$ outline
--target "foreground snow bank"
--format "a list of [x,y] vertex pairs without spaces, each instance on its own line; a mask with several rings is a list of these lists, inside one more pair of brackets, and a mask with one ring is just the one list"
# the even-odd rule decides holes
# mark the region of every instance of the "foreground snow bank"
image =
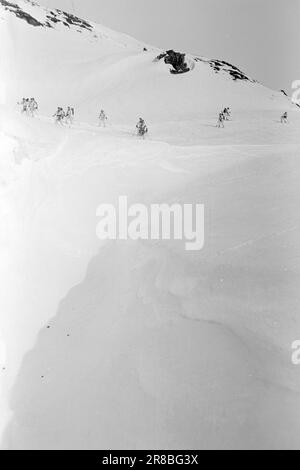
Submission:
[[[85,281],[70,292],[60,305],[57,315],[40,335],[35,350],[26,357],[13,399],[14,419],[7,433],[7,445],[13,448],[125,449],[130,448],[184,449],[298,447],[299,405],[295,385],[287,382],[287,368],[283,367],[281,354],[272,342],[267,342],[263,330],[256,336],[246,329],[242,311],[235,313],[241,317],[228,321],[218,318],[209,305],[207,283],[184,269],[176,255],[155,247],[111,245],[104,249],[91,263]],[[197,299],[197,319],[191,303],[195,298],[195,290],[202,291],[202,302]],[[219,289],[217,296],[230,303],[230,299]],[[271,369],[280,372],[275,381]],[[232,314],[227,307],[223,314]]]
[[[44,120],[13,119],[13,128],[5,131],[10,157],[16,141],[22,156],[21,164],[8,163],[14,170],[19,169],[3,194],[14,221],[9,242],[1,252],[7,259],[1,280],[5,287],[1,323],[8,349],[7,369],[1,373],[1,382],[7,391],[14,381],[22,359],[22,366],[11,396],[12,419],[6,431],[3,446],[7,448],[294,448],[299,447],[299,372],[291,364],[290,345],[300,331],[297,257],[299,233],[298,206],[300,169],[298,159],[298,145],[228,145],[228,130],[221,136],[215,128],[218,145],[198,146],[190,139],[188,148],[157,140],[139,141],[117,126],[104,131],[88,126],[78,126],[73,129],[58,129]],[[186,253],[182,243],[142,242],[100,244],[95,235],[97,206],[103,202],[113,203],[125,193],[133,203],[170,202],[205,203],[207,216],[205,249],[197,253]],[[297,141],[297,125],[286,128],[264,118],[264,132],[277,138],[280,129],[282,141],[290,134]],[[246,139],[255,141],[257,134],[254,124],[248,128],[249,115],[235,124]],[[176,139],[185,140],[180,124],[174,124]],[[213,129],[204,126],[209,141]],[[166,135],[172,134],[166,123]]]

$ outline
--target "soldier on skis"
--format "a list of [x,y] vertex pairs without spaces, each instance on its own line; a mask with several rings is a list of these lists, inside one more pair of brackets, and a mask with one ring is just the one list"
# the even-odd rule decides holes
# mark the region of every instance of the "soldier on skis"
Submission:
[[226,107],[223,112],[224,117],[226,121],[228,121],[231,115],[230,108],[228,107]]
[[36,112],[38,111],[38,105],[36,100],[34,99],[36,98],[31,98],[29,102],[29,106],[27,107],[29,107],[28,111],[29,111],[31,117],[34,117]]
[[55,117],[55,122],[58,126],[58,124],[63,125],[63,122],[65,118],[65,113],[62,107],[58,107],[56,113],[52,116]]
[[21,102],[18,102],[18,105],[21,105],[22,107],[21,113],[23,114],[27,114],[27,116],[29,112],[30,102],[28,98],[23,98]]
[[21,113],[23,114],[27,112],[27,102],[26,98],[23,98],[22,101],[17,103],[18,105],[22,106]]
[[225,117],[222,111],[221,113],[219,113],[218,121],[217,123],[217,127],[220,128],[222,127],[223,128],[225,127],[224,124]]
[[104,110],[102,109],[99,116],[99,127],[104,127],[105,129],[106,125],[106,122],[108,118],[107,117]]
[[140,136],[144,139],[146,134],[148,133],[148,129],[145,123],[144,119],[140,118],[136,126],[137,130],[138,136]]
[[73,124],[75,111],[73,110],[75,109],[69,106],[65,115],[65,119],[66,123],[70,126]]

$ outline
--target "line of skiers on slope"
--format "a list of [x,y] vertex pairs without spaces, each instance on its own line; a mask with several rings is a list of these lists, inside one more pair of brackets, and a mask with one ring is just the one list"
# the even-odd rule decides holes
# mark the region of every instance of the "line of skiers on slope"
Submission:
[[63,108],[59,106],[56,112],[53,116],[55,120],[56,125],[67,125],[71,126],[74,122],[75,112],[74,108],[69,106],[65,112]]
[[[229,120],[231,116],[231,112],[229,107],[227,107],[220,113],[218,118],[217,125],[218,128],[223,128],[225,127],[224,122]],[[281,123],[284,124],[288,124],[288,113],[286,112],[285,111],[281,117]]]
[[[74,108],[68,107],[67,112],[64,112],[63,108],[59,107],[57,111],[54,115],[56,119],[56,124],[60,124],[62,125],[65,123],[70,125],[73,123],[74,117],[75,111],[74,113]],[[136,126],[138,135],[144,138],[147,133],[148,133],[148,129],[144,119],[140,118]],[[99,115],[99,122],[98,126],[105,128],[108,118],[104,110],[102,108]]]
[[[56,119],[56,123],[62,125],[65,123],[70,125],[73,123],[74,117],[75,111],[74,113],[74,108],[68,107],[66,114],[60,106],[54,116]],[[148,133],[148,129],[145,122],[143,118],[139,118],[139,120],[136,126],[138,135],[144,138],[147,133]],[[99,115],[99,127],[105,128],[108,118],[104,110],[102,108]]]
[[[67,125],[71,126],[74,121],[75,112],[74,108],[69,106],[65,112],[62,107],[58,107],[57,111],[53,116],[57,125]],[[35,98],[24,98],[18,104],[22,106],[22,114],[26,114],[29,116],[34,117],[38,110],[38,104]],[[225,128],[224,122],[229,120],[231,116],[231,111],[229,107],[225,107],[223,111],[219,113],[217,124],[217,128]],[[140,118],[136,126],[138,136],[145,138],[145,135],[148,133],[148,129],[144,119]],[[106,127],[106,123],[108,118],[104,110],[102,109],[99,115],[99,127]],[[281,117],[281,124],[288,124],[288,114],[286,111]]]
[[38,104],[35,98],[24,98],[17,104],[20,105],[22,107],[21,112],[23,114],[25,114],[30,117],[35,117],[35,116],[38,111]]
[[[139,120],[136,126],[138,136],[140,136],[144,139],[146,134],[148,133],[148,128],[143,118],[139,118]],[[99,127],[106,127],[106,123],[108,119],[108,118],[104,110],[103,109],[100,111],[99,120]]]
[[[57,111],[56,112],[53,116],[55,119],[55,123],[61,125],[67,124],[68,125],[72,125],[74,121],[75,113],[75,111],[73,107],[68,107],[66,112],[64,111],[62,107],[58,107]],[[108,118],[107,117],[104,111],[105,110],[101,110],[99,117],[99,127],[106,127],[106,122]]]

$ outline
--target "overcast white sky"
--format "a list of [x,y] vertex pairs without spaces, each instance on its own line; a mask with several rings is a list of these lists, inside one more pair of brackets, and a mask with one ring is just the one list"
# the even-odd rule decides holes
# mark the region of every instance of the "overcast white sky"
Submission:
[[[300,0],[105,0],[73,0],[76,15],[126,33],[163,49],[170,48],[227,60],[238,66],[263,83],[275,89],[283,88],[291,93],[291,82],[300,78],[299,48],[300,44]],[[72,0],[38,0],[41,4],[72,11]]]

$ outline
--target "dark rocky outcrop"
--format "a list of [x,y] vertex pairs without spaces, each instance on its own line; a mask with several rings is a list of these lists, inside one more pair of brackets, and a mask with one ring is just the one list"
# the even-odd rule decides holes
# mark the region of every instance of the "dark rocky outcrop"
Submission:
[[256,81],[249,77],[237,67],[225,61],[214,59],[211,60],[197,57],[194,60],[197,62],[203,62],[208,64],[216,73],[223,72],[228,73],[232,78],[235,81],[239,80],[244,81],[248,81],[253,83]]
[[4,0],[0,0],[0,4],[4,5],[5,10],[8,10],[12,12],[19,18],[25,20],[29,24],[36,27],[43,27],[44,25],[32,16],[26,12],[23,11],[17,4]]
[[176,52],[173,50],[169,50],[157,56],[157,60],[161,60],[164,59],[165,64],[170,64],[174,68],[170,71],[173,73],[184,73],[190,71],[190,70],[187,65],[185,55],[184,53]]

